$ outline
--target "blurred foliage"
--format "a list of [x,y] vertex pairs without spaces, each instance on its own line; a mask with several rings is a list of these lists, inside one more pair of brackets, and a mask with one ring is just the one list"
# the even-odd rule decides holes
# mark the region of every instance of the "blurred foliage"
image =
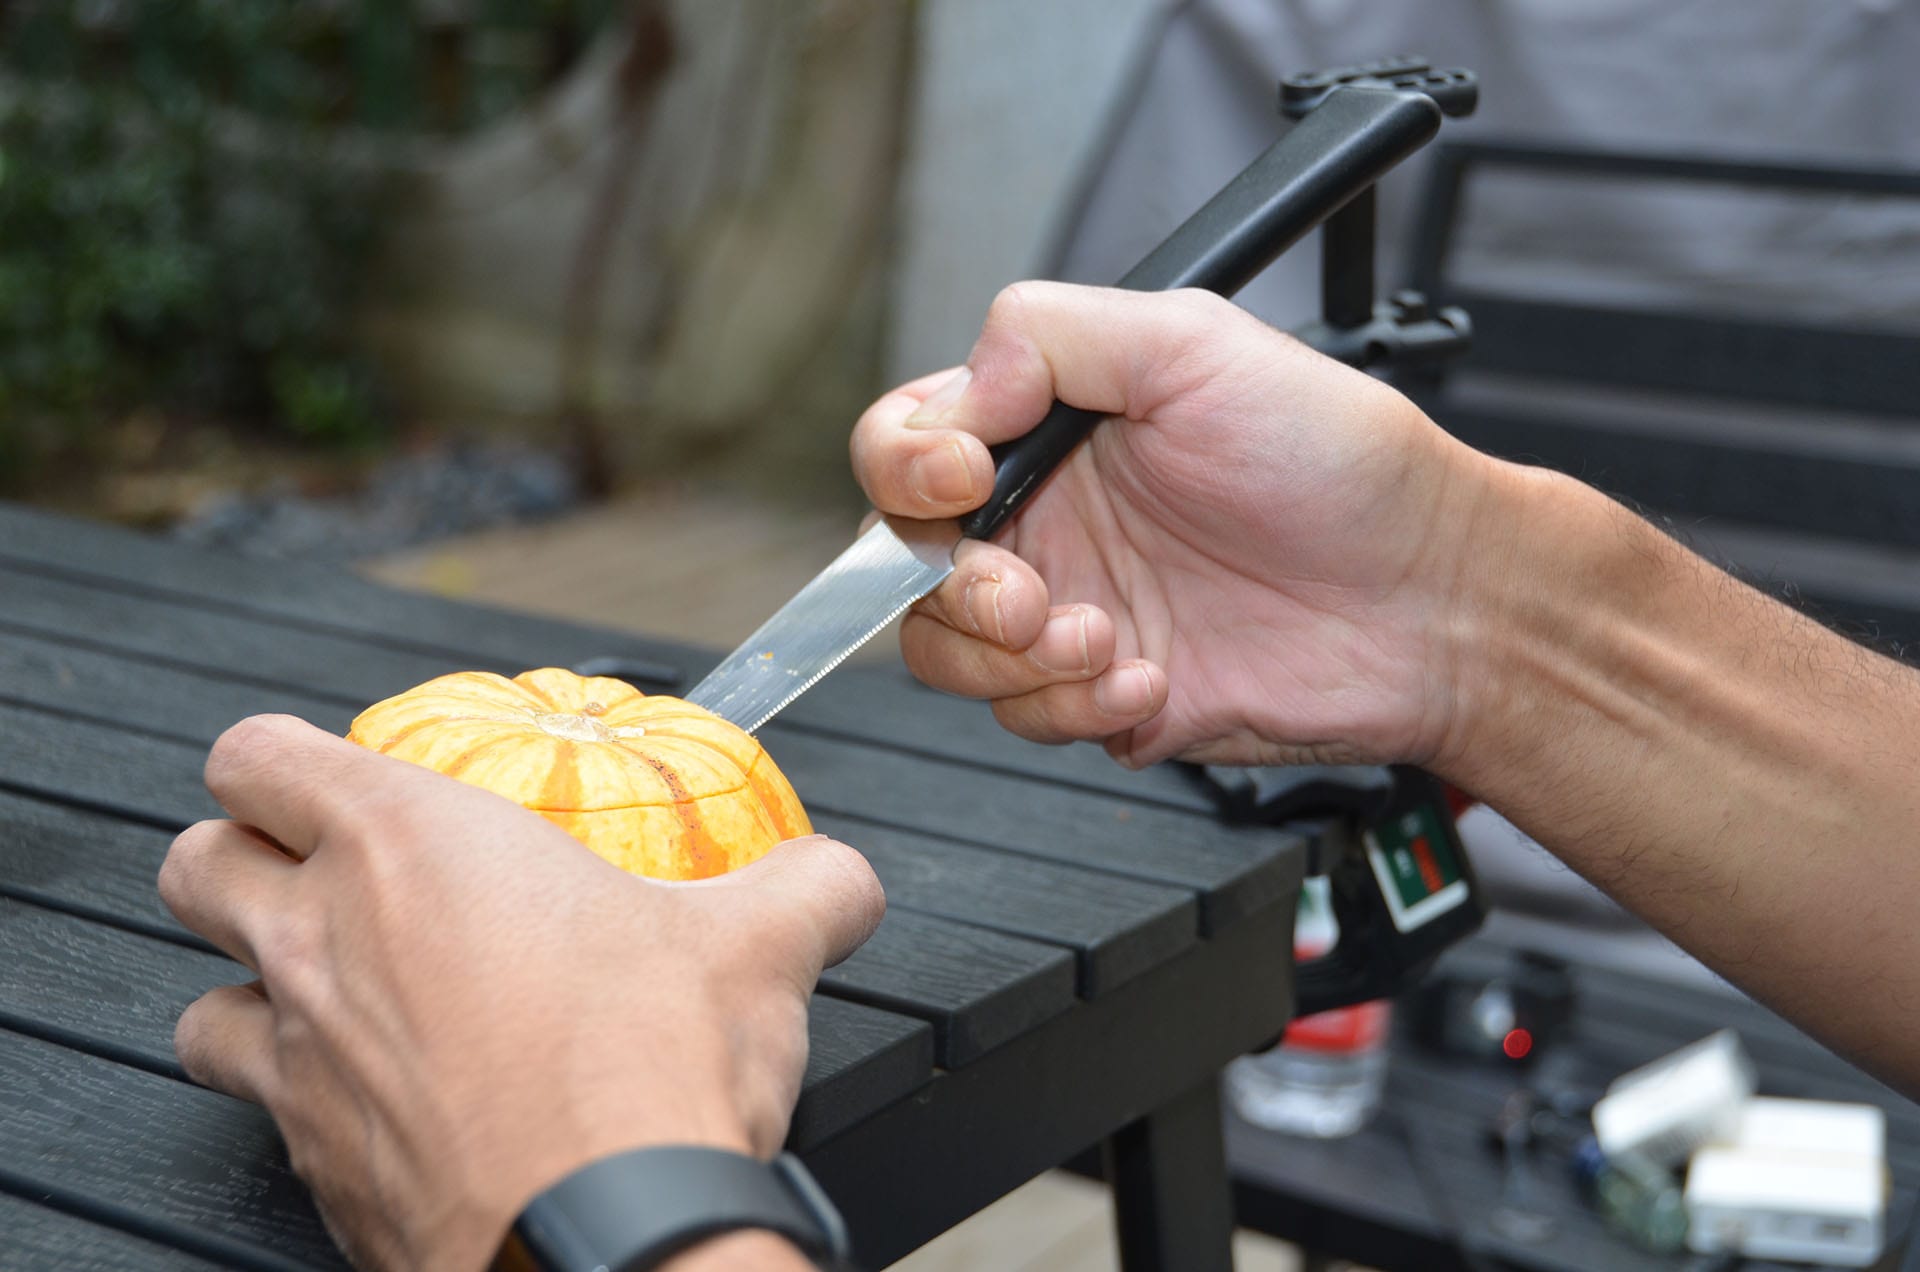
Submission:
[[346,445],[376,439],[386,418],[373,368],[357,350],[352,326],[382,216],[379,134],[456,133],[513,111],[566,67],[611,6],[582,0],[493,0],[415,5],[368,0],[251,3],[228,0],[19,0],[0,6],[0,480],[19,479],[50,458],[80,454],[102,423],[136,409],[227,420],[303,439]]

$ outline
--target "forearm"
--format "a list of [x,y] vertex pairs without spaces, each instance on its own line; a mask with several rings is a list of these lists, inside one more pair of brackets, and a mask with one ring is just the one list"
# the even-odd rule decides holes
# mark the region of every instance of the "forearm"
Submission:
[[1610,500],[1561,476],[1500,466],[1477,515],[1475,541],[1491,546],[1461,585],[1456,723],[1434,767],[1505,814],[1572,866],[1723,974],[1906,1090],[1920,1090],[1920,1034],[1908,1006],[1920,1001],[1920,860],[1912,845],[1920,817],[1920,674],[1867,651],[1725,575]]
[[723,1272],[735,1269],[749,1269],[753,1272],[813,1272],[816,1266],[791,1243],[771,1233],[757,1232],[740,1232],[706,1241],[671,1260],[665,1266],[662,1272]]

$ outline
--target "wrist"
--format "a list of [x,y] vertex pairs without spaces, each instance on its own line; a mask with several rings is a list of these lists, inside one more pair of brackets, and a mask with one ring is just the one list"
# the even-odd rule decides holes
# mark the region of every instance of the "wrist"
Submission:
[[616,1154],[587,1164],[535,1196],[516,1219],[493,1264],[494,1272],[576,1272],[657,1269],[686,1272],[725,1267],[780,1269],[843,1266],[849,1252],[845,1225],[831,1201],[797,1158],[781,1152],[770,1163],[746,1152],[690,1145],[663,1145]]
[[1454,624],[1453,717],[1429,768],[1453,783],[1520,817],[1546,784],[1564,779],[1591,726],[1604,720],[1651,741],[1650,727],[1638,717],[1669,697],[1680,695],[1704,673],[1694,666],[1707,647],[1684,630],[1688,617],[1674,599],[1694,600],[1712,580],[1732,582],[1647,521],[1600,492],[1568,476],[1542,468],[1489,460],[1491,467],[1474,529],[1475,549],[1461,580]]
[[733,1272],[738,1269],[756,1272],[818,1272],[818,1265],[785,1238],[768,1231],[739,1231],[710,1238],[661,1264],[661,1272]]

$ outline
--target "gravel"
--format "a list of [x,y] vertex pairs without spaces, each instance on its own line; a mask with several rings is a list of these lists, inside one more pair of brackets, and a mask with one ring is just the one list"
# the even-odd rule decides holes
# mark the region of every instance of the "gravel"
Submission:
[[583,497],[572,471],[559,456],[514,442],[443,446],[393,459],[375,469],[362,489],[343,495],[315,496],[303,493],[289,480],[259,492],[215,498],[174,527],[173,535],[189,543],[265,558],[347,562],[474,531],[546,520],[577,507]]

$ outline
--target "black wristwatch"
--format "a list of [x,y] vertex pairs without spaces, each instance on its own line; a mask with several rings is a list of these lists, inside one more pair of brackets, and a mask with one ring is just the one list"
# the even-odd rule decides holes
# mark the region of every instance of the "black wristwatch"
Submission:
[[785,1152],[768,1163],[740,1153],[704,1147],[662,1146],[622,1153],[588,1164],[536,1196],[519,1215],[493,1266],[497,1272],[647,1272],[705,1239],[733,1231],[763,1229],[787,1238],[823,1269],[849,1268],[850,1249],[845,1224],[827,1196],[797,1158]]

